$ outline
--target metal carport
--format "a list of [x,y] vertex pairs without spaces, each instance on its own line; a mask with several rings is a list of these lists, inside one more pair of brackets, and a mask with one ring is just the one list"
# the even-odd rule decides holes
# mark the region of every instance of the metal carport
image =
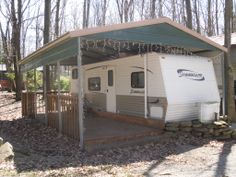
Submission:
[[[78,115],[80,136],[80,144],[83,148],[83,119],[84,115],[83,108],[83,71],[81,65],[111,58],[118,57],[115,51],[105,47],[105,52],[101,52],[100,50],[85,50],[83,45],[83,40],[90,41],[98,41],[99,46],[99,41],[112,40],[134,42],[148,44],[157,43],[161,45],[165,45],[183,48],[197,55],[201,55],[205,53],[210,53],[211,56],[216,56],[223,52],[227,52],[227,49],[221,46],[193,31],[167,18],[160,18],[158,19],[148,20],[101,27],[73,31],[65,34],[53,41],[45,45],[41,48],[29,55],[19,62],[22,73],[38,67],[47,65],[67,59],[71,63],[77,64],[79,71],[79,93],[78,97],[79,101],[78,108],[80,110]],[[98,45],[94,43],[93,45]]]

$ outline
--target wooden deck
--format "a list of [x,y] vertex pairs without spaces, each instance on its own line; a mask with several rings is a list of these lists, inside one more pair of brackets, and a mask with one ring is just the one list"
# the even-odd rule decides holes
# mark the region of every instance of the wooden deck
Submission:
[[142,138],[148,136],[153,136],[161,134],[163,132],[159,129],[130,123],[124,121],[120,121],[97,116],[93,114],[88,116],[87,116],[85,120],[85,144],[95,144],[99,143],[101,144],[106,143],[110,143],[120,141],[127,141],[129,140]]
[[[84,144],[87,145],[105,144],[109,143],[141,139],[141,138],[158,135],[162,133],[164,123],[165,122],[151,119],[147,119],[139,117],[125,116],[117,114],[112,113],[100,112],[90,112],[84,120]],[[47,94],[48,105],[47,103],[48,126],[52,127],[60,131],[60,124],[59,115],[61,115],[61,133],[65,135],[74,139],[79,139],[78,104],[78,98],[70,95],[60,95],[60,104],[58,101],[58,94]],[[35,112],[28,108],[35,108],[35,103],[35,99],[31,99],[35,94],[24,94],[22,105],[22,114],[34,114]],[[59,114],[59,109],[61,110],[61,114]],[[34,101],[26,101],[30,99]]]

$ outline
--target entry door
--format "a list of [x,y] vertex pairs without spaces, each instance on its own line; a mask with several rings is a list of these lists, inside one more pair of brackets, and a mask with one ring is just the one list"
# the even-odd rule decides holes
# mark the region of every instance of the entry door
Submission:
[[106,102],[107,108],[107,112],[111,112],[115,113],[116,111],[116,100],[115,83],[115,71],[114,67],[108,67],[107,70],[107,97],[106,95],[107,104]]

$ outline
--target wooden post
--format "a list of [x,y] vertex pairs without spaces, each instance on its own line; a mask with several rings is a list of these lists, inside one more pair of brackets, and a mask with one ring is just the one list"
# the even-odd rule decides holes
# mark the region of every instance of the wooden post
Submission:
[[58,61],[57,64],[57,82],[58,86],[57,84],[58,90],[58,96],[57,94],[58,98],[57,96],[58,100],[57,98],[58,102],[58,109],[59,125],[59,133],[62,133],[62,121],[61,106],[61,93],[60,78],[61,72],[60,65],[60,61]]
[[28,72],[26,72],[26,109],[27,113],[26,111],[27,119],[29,117],[28,112],[29,109],[28,104],[29,97],[28,94],[29,91],[28,86],[28,78],[27,80],[28,76]]
[[148,53],[148,44],[147,46],[147,50],[145,55],[144,56],[144,116],[146,119],[148,115],[146,114],[148,114],[147,107],[147,67]]
[[48,126],[48,111],[47,107],[48,103],[47,98],[47,86],[46,71],[46,66],[44,66],[43,69],[44,73],[43,71],[43,79],[44,93],[45,108],[45,125]]
[[225,116],[226,100],[225,101],[226,97],[226,87],[225,83],[226,85],[225,80],[225,69],[224,62],[225,64],[224,59],[224,54],[221,58],[221,65],[222,73],[221,71],[222,77],[222,114],[224,118]]
[[83,77],[82,60],[82,52],[80,46],[80,36],[78,39],[78,53],[77,58],[78,76],[78,81],[79,85],[78,92],[78,109],[79,113],[78,116],[79,128],[80,144],[80,148],[83,149],[84,149],[84,126],[83,122],[84,116],[83,101],[84,103],[83,86]]
[[36,69],[34,69],[34,118],[36,118],[37,114],[37,97],[36,92],[37,90],[36,85],[37,87],[36,80]]

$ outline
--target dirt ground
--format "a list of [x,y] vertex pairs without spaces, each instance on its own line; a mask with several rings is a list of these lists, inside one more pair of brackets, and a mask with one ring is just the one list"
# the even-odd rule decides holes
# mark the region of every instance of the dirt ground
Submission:
[[59,136],[55,130],[45,126],[38,121],[30,119],[21,118],[21,108],[20,102],[15,102],[13,95],[5,92],[0,92],[0,137],[12,144],[14,149],[15,155],[14,160],[0,163],[0,176],[105,176],[151,176],[202,177],[200,176],[209,177],[221,177],[225,176],[234,177],[236,174],[236,141],[218,141],[211,139],[196,138],[188,134],[181,133],[175,134],[165,134],[158,136],[156,142],[140,145],[134,145],[121,148],[117,147],[91,153],[85,152],[81,152],[77,141],[68,138],[64,136]]

